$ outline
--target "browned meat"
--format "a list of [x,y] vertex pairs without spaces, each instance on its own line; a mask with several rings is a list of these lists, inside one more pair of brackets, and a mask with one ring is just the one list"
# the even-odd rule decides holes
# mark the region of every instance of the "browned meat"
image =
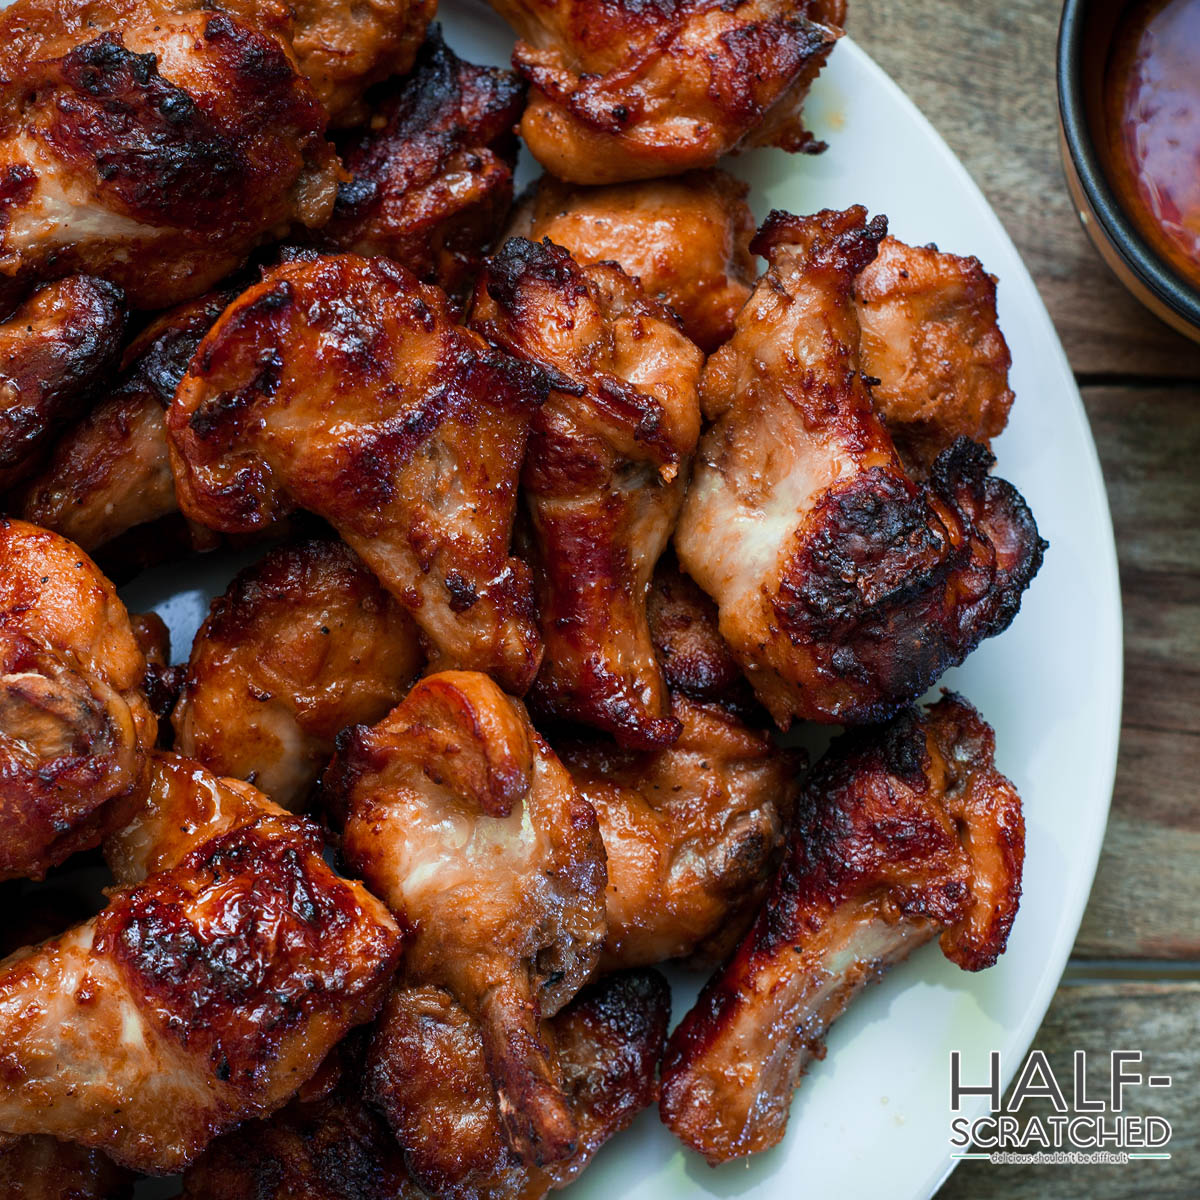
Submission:
[[[373,1017],[399,956],[402,936],[384,908],[359,885],[338,878],[324,862],[320,833],[309,823],[282,813],[247,785],[220,782],[184,760],[156,759],[150,808],[138,820],[138,834],[122,834],[109,851],[121,877],[132,881],[153,869],[143,883],[116,891],[103,913],[24,956],[16,955],[0,966],[0,1133],[49,1134],[107,1152],[120,1163],[151,1173],[178,1170],[218,1134],[247,1118],[267,1114],[284,1103],[348,1029]],[[205,809],[238,810],[235,818],[209,822]]]
[[721,170],[692,171],[680,177],[593,188],[574,187],[545,174],[517,212],[508,232],[537,241],[547,238],[566,249],[583,266],[611,260],[640,281],[646,293],[679,315],[685,334],[707,354],[715,350],[731,336],[736,315],[751,293],[757,272],[749,247],[755,226],[746,201],[747,187]]
[[528,425],[545,393],[541,372],[499,353],[477,335],[454,323],[443,295],[388,259],[346,255],[291,261],[272,269],[225,311],[200,345],[167,417],[180,506],[186,516],[225,532],[261,529],[297,506],[327,519],[415,619],[433,646],[438,665],[488,670],[514,694],[525,691],[540,665],[541,644],[533,618],[528,568],[509,554],[518,476]]
[[434,25],[411,73],[371,92],[372,121],[338,144],[344,165],[352,177],[340,185],[334,215],[320,235],[342,249],[365,255],[386,255],[401,262],[425,282],[438,284],[457,302],[465,301],[483,256],[498,235],[511,207],[517,144],[513,131],[524,102],[524,87],[510,71],[474,66],[457,58],[445,44],[438,27]]
[[860,723],[883,719],[920,693],[982,640],[1008,627],[1040,562],[1043,546],[1032,517],[1015,488],[986,474],[993,460],[987,450],[962,438],[936,461],[927,487],[913,482],[902,466],[859,370],[853,279],[872,258],[885,229],[881,217],[867,225],[863,208],[801,218],[773,213],[754,246],[772,263],[737,321],[736,335],[706,363],[700,397],[713,427],[705,434],[675,540],[681,566],[718,604],[721,632],[766,708],[783,728],[795,717],[827,722]]
[[159,729],[160,739],[168,735],[170,726],[165,725],[183,684],[184,668],[171,665],[170,634],[165,622],[155,612],[130,615],[130,621],[134,636],[146,660],[146,670],[141,689],[149,706],[160,724]]
[[560,1010],[594,969],[604,935],[604,853],[592,808],[578,794],[566,770],[533,728],[521,704],[505,696],[491,680],[477,673],[446,672],[421,679],[401,705],[374,728],[359,727],[347,733],[323,784],[335,819],[344,823],[342,847],[347,862],[416,934],[404,968],[411,981],[445,987],[480,1024],[488,1073],[494,1081],[509,1141],[524,1161],[539,1164],[562,1161],[574,1152],[578,1133],[538,1022]]
[[131,1195],[132,1174],[114,1164],[102,1153],[45,1136],[21,1137],[8,1147],[0,1146],[0,1191],[7,1200],[124,1200]]
[[[11,38],[0,59],[0,221],[0,277],[10,283],[82,271],[120,284],[135,307],[163,307],[202,293],[239,264],[257,243],[286,231],[290,224],[319,225],[328,218],[335,197],[337,166],[332,146],[324,138],[327,114],[295,66],[285,37],[254,13],[253,25],[210,10],[176,14],[150,3],[143,7],[73,13],[53,37],[43,36],[54,18],[8,9],[0,21],[0,39]],[[27,19],[39,29],[26,37],[19,32]]]
[[855,280],[855,295],[861,331],[861,360],[864,373],[877,379],[871,393],[902,458],[916,471],[927,474],[937,456],[963,436],[986,445],[1003,431],[1014,397],[1007,383],[1011,357],[996,317],[996,278],[986,273],[978,260],[938,251],[935,246],[911,247],[889,236],[880,243],[878,255]]
[[347,726],[378,721],[405,696],[425,661],[412,619],[347,546],[333,540],[311,540],[274,549],[258,563],[240,573],[214,605],[193,644],[184,691],[173,716],[177,749],[219,774],[249,780],[281,806],[295,811],[305,805],[320,773],[332,755],[336,736]]
[[742,142],[776,145],[792,151],[821,148],[804,128],[799,107],[840,33],[845,10],[844,0],[618,0],[490,0],[521,36],[513,55],[514,66],[531,84],[530,102],[521,124],[521,134],[537,159],[552,174],[575,183],[596,184],[655,177],[711,165]]
[[793,1093],[811,1059],[822,1057],[825,1031],[865,985],[939,933],[945,955],[968,971],[988,967],[1003,952],[1019,900],[1025,839],[1020,800],[1013,786],[993,767],[993,732],[964,700],[950,695],[923,713],[908,708],[886,727],[847,734],[835,742],[804,783],[787,857],[757,922],[727,966],[712,979],[670,1040],[662,1072],[662,1118],[683,1141],[714,1163],[764,1150],[782,1139]]
[[530,701],[540,714],[587,723],[611,733],[625,745],[644,747],[667,745],[679,734],[647,628],[646,599],[653,567],[666,545],[678,514],[700,425],[696,390],[703,357],[662,307],[644,297],[640,285],[612,263],[581,267],[560,247],[513,238],[487,261],[470,322],[491,341],[548,369],[555,389],[534,418],[522,482],[532,520],[531,552],[546,652]]
[[39,877],[75,852],[97,845],[107,832],[126,819],[145,791],[145,750],[154,745],[158,725],[141,691],[148,666],[125,610],[111,584],[77,547],[56,535],[21,522],[0,520],[0,879],[24,876]]

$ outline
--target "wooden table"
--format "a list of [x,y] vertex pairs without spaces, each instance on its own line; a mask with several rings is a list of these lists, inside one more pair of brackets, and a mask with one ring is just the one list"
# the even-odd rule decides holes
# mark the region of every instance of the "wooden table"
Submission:
[[1151,317],[1115,282],[1081,230],[1065,188],[1058,152],[1054,71],[1059,3],[1048,0],[850,0],[849,32],[885,68],[933,122],[983,189],[1025,258],[1062,338],[1081,388],[1104,470],[1116,533],[1124,609],[1125,661],[1124,709],[1116,789],[1098,874],[1071,963],[1036,1040],[1066,1079],[1073,1050],[1140,1049],[1174,1079],[1170,1091],[1155,1095],[1159,1110],[1173,1123],[1172,1161],[1106,1168],[1012,1167],[966,1162],[939,1193],[939,1200],[990,1200],[1200,1196],[1200,1123],[1194,1118],[1200,1094],[1200,888],[1200,350]]

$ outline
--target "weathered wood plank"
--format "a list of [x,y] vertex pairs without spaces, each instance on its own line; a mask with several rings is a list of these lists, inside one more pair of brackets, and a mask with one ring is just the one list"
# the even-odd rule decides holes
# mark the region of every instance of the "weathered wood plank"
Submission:
[[885,68],[933,122],[981,186],[1017,244],[1046,301],[1077,373],[1200,377],[1200,350],[1144,311],[1113,278],[1083,234],[1065,187],[1058,151],[1055,51],[1060,4],[1039,0],[1011,0],[1004,4],[948,4],[934,0],[850,0],[849,32]]
[[[1172,1076],[1170,1088],[1137,1090],[1128,1094],[1128,1112],[1165,1117],[1172,1124],[1171,1161],[1135,1162],[1119,1166],[994,1166],[986,1162],[964,1162],[938,1194],[938,1200],[1101,1200],[1126,1200],[1130,1197],[1194,1199],[1200,1192],[1200,1128],[1193,1117],[1200,1102],[1200,1079],[1195,1070],[1195,1037],[1200,1018],[1200,983],[1124,983],[1061,987],[1034,1044],[1047,1054],[1059,1080],[1070,1080],[1073,1051],[1084,1050],[1098,1067],[1113,1049],[1142,1050],[1145,1070]],[[1107,1077],[1107,1062],[1092,1080],[1091,1095],[1098,1093]],[[1047,1102],[1029,1101],[1026,1112],[1047,1113],[1053,1111]]]

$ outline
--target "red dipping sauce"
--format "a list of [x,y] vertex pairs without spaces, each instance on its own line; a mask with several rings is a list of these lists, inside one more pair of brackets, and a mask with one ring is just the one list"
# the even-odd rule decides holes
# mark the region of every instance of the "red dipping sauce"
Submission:
[[1107,71],[1105,94],[1111,178],[1122,204],[1154,249],[1191,283],[1200,287],[1200,0],[1144,0],[1131,6],[1118,27]]

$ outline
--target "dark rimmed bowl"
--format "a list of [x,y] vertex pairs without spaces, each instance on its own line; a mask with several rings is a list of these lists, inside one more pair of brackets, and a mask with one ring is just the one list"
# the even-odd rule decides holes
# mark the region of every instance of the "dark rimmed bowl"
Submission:
[[1066,0],[1060,25],[1057,64],[1061,146],[1068,185],[1082,223],[1096,247],[1122,283],[1150,310],[1182,334],[1200,342],[1200,289],[1186,280],[1148,244],[1121,204],[1108,180],[1102,146],[1104,127],[1103,84],[1114,31],[1129,0]]

